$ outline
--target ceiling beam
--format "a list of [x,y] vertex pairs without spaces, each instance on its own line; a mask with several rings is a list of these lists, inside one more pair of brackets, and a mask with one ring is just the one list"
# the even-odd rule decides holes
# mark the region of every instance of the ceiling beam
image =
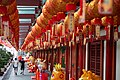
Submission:
[[35,14],[19,14],[19,19],[31,19],[31,22],[34,22],[35,18]]
[[31,23],[20,23],[20,27],[23,26],[21,27],[26,26],[24,27],[28,26],[29,27],[33,24]]
[[34,18],[35,18],[35,14],[19,14],[19,18],[24,19],[33,17]]
[[17,5],[22,6],[41,6],[41,0],[17,0]]

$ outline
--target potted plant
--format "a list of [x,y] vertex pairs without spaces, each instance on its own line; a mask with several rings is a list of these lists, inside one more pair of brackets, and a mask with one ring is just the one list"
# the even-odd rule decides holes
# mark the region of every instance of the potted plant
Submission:
[[4,69],[5,71],[4,66],[4,61],[3,63],[2,58],[0,58],[0,75],[1,77],[4,73]]

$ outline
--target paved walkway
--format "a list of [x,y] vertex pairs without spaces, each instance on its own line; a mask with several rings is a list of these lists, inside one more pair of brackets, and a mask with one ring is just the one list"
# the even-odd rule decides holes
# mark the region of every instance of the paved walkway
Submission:
[[[7,74],[3,77],[4,78],[0,80],[32,80],[31,77],[32,76],[36,75],[33,73],[29,73],[27,69],[26,67],[25,70],[24,75],[20,74],[21,71],[19,66],[18,70],[18,74],[16,75],[15,76],[14,71],[12,67],[13,66],[11,66],[8,71]],[[19,63],[19,65],[20,65],[20,64]]]

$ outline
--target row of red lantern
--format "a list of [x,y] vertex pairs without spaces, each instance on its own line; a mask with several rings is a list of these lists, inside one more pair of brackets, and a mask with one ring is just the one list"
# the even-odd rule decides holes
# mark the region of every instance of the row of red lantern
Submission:
[[[7,18],[2,20],[3,22],[1,23],[5,22],[4,23],[8,22],[9,24],[8,23],[9,29],[9,35],[7,39],[10,41],[11,41],[12,45],[18,49],[19,45],[18,46],[19,40],[19,19],[17,7],[16,0],[9,0],[8,3],[10,3],[6,5],[2,2],[6,2],[2,0],[1,1],[0,5],[1,3],[0,10],[0,17],[1,15],[3,19],[3,16],[5,18]],[[1,29],[4,31],[5,30],[3,30],[5,26],[3,25]],[[1,35],[3,35],[2,33]]]
[[[51,9],[47,9],[45,8],[47,6],[43,7],[43,12],[46,12],[46,14],[45,13],[41,14],[43,16],[41,17],[42,18],[42,17],[51,18],[51,16],[54,14],[54,12],[49,12],[49,10],[53,11]],[[96,8],[97,8],[98,6],[95,6],[91,4],[95,4],[95,3],[98,3],[99,2],[94,0],[94,1],[87,5],[89,5],[89,7],[87,7],[88,9],[85,10],[92,11],[93,10],[93,11],[97,11],[98,12]],[[39,19],[40,21],[37,22],[41,22],[37,24],[41,24],[39,26],[45,28],[47,24],[47,21],[45,21],[46,23],[42,22],[47,19],[41,19],[41,20]],[[86,13],[88,17],[89,16],[89,18],[86,18],[86,19],[92,19],[93,18],[93,16],[90,18],[90,16],[89,15],[92,15],[93,14],[93,12],[91,12],[92,14],[91,14],[90,13],[88,14],[88,12]],[[76,20],[76,23],[77,23],[78,16],[75,17],[77,18]],[[52,13],[50,14],[50,16],[48,16],[46,14]],[[100,15],[99,15],[98,16],[96,15],[96,17],[100,17]],[[47,5],[47,4],[46,4]],[[54,5],[54,4],[53,4]],[[91,5],[92,5],[92,6]],[[53,6],[52,6],[53,7]],[[93,7],[94,7],[94,8]],[[95,9],[95,10],[94,9]],[[115,11],[116,11],[116,10]],[[95,17],[95,16],[94,16]]]
[[[64,26],[62,27],[62,24],[57,25],[57,27],[55,27],[54,25],[56,25],[57,21],[61,20],[60,20],[65,18],[65,14],[64,13],[62,13],[61,12],[57,14],[57,16],[56,15],[52,17],[52,20],[49,21],[49,25],[47,26],[47,29],[52,30],[50,31],[53,37],[50,38],[53,40],[52,38],[54,38],[55,36],[58,36],[56,34],[58,34],[60,38],[60,33],[63,32],[63,34],[61,34],[61,36],[63,36],[63,34],[65,34],[65,32],[63,31],[61,31],[65,29],[65,27]],[[45,38],[45,41],[47,41],[46,35],[43,35],[43,37]],[[44,46],[47,42],[44,42]],[[46,31],[43,31],[43,32],[48,33]],[[53,44],[53,42],[55,42],[55,41],[52,41],[52,44]],[[53,27],[51,26],[53,24]],[[50,27],[52,27],[51,29]],[[64,29],[61,28],[64,28]],[[62,21],[62,22],[64,22]],[[56,32],[56,31],[58,31]],[[49,39],[48,39],[49,40]],[[54,44],[55,44],[55,43]]]
[[7,14],[8,15],[12,14],[16,11],[17,7],[16,0],[15,0],[9,5],[1,5],[0,8],[0,14],[2,15],[6,15]]
[[[43,28],[41,28],[41,27],[37,25],[37,22],[34,27],[33,25],[32,31],[27,35],[27,36],[25,40],[25,45],[29,43],[26,41],[30,41],[29,42],[34,40],[36,37],[41,35],[41,39],[42,37],[41,41],[46,41],[47,37],[45,35],[47,34],[41,34],[43,33],[47,32],[46,33],[48,32]],[[61,12],[59,13],[58,14],[58,18],[56,18],[56,19],[60,20],[65,18],[65,14]],[[48,24],[47,29],[51,30],[50,29],[52,28],[50,28],[53,23],[54,23],[55,19],[54,17],[54,19],[49,21],[49,26]],[[42,42],[41,45],[43,44]],[[33,38],[33,36],[34,36],[34,37]],[[23,47],[24,49],[24,46]]]
[[0,0],[0,5],[6,5],[4,6],[12,4],[15,0]]
[[[94,33],[91,34],[89,32],[92,31],[90,30],[91,25],[97,26],[95,28],[97,28],[97,30],[95,30],[97,32],[95,34],[96,35],[96,38],[99,38],[100,37],[100,25],[104,25],[104,24],[102,24],[103,22],[106,23],[108,25],[110,24],[110,25],[113,25],[113,21],[111,21],[112,20],[112,18],[104,17],[102,18],[102,23],[100,19],[97,18],[92,20],[91,20],[91,22],[86,22],[85,25],[83,27],[82,33],[79,33],[79,37],[81,37],[80,39],[78,39],[79,40],[81,39],[82,42],[83,37],[86,38],[88,37],[90,38],[89,36],[94,34]],[[106,29],[106,39],[109,40],[109,35],[110,35],[109,31],[108,31],[109,29]],[[49,45],[48,42],[44,42],[47,47]],[[105,18],[106,21],[104,21],[104,18]],[[115,30],[115,33],[118,32]],[[79,28],[81,30],[82,28]],[[33,45],[30,48],[33,47]],[[97,27],[99,27],[98,29]],[[82,36],[83,34],[84,36]],[[78,33],[76,34],[77,35]],[[105,27],[105,28],[107,28]],[[87,28],[89,28],[87,29]],[[43,43],[42,44],[43,45]],[[118,28],[118,27],[117,27]],[[94,32],[94,31],[93,32]],[[81,35],[81,36],[80,35]],[[77,37],[77,36],[76,36]],[[81,36],[82,36],[82,37]],[[116,37],[116,36],[115,36]],[[92,38],[92,37],[91,38]],[[117,39],[116,39],[117,40]]]
[[[39,26],[45,28],[47,26],[48,22],[48,20],[52,18],[52,16],[56,14],[58,12],[65,12],[66,11],[65,7],[67,3],[71,3],[71,0],[69,1],[53,0],[47,0],[44,6],[43,5],[42,14],[37,18],[37,22]],[[72,3],[74,3],[78,2],[78,0],[72,0]]]

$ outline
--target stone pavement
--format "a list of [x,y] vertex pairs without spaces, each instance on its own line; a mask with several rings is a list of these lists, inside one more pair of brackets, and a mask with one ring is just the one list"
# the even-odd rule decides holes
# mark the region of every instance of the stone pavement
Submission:
[[31,77],[32,76],[36,75],[33,73],[29,73],[26,66],[25,70],[24,75],[20,74],[21,70],[20,69],[20,65],[19,63],[18,74],[16,75],[15,76],[14,71],[12,67],[11,67],[7,73],[7,75],[5,75],[3,79],[0,79],[1,80],[32,80]]

